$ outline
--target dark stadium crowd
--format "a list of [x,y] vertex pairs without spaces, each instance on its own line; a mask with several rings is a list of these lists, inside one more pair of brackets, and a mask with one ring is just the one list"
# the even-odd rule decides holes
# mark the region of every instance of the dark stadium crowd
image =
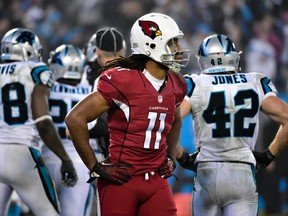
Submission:
[[[68,1],[44,0],[11,0],[9,1],[0,1],[0,38],[9,30],[16,27],[27,28],[34,31],[40,39],[44,49],[43,58],[45,63],[49,58],[49,52],[62,44],[72,44],[83,49],[91,36],[97,29],[107,26],[114,26],[121,30],[129,48],[129,34],[132,25],[138,17],[149,12],[158,12],[167,14],[175,19],[184,34],[184,47],[190,48],[191,58],[188,66],[181,71],[182,74],[193,73],[200,73],[196,57],[199,45],[204,38],[214,33],[228,35],[236,43],[238,52],[242,51],[241,58],[241,72],[257,71],[271,78],[277,89],[281,98],[288,102],[288,1],[280,0],[188,0],[72,0]],[[260,197],[259,206],[260,215],[264,216],[280,214],[288,215],[288,171],[287,167],[288,159],[287,150],[266,169],[256,175]],[[256,149],[263,150],[270,142],[277,126],[272,124],[269,119],[262,117],[263,124],[259,129],[259,135]]]

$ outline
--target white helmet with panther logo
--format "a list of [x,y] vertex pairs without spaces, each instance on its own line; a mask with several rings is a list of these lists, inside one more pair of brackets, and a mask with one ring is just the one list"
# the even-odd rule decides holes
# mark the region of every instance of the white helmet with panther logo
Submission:
[[84,67],[85,59],[85,57],[83,53],[79,48],[74,46],[70,44],[58,46],[56,50],[51,52],[50,55],[48,62],[51,69],[55,74],[55,78],[56,80],[61,78],[68,79],[73,79],[80,80],[82,76]]
[[37,62],[42,61],[42,54],[43,50],[38,37],[35,33],[27,29],[23,28],[14,28],[7,32],[2,39],[1,44],[1,60],[25,61],[35,61]]
[[197,57],[198,59],[198,63],[202,73],[210,74],[217,73],[222,73],[234,71],[234,72],[238,72],[239,68],[240,58],[240,52],[236,52],[234,42],[228,37],[224,35],[219,34],[215,34],[205,38],[199,48]]

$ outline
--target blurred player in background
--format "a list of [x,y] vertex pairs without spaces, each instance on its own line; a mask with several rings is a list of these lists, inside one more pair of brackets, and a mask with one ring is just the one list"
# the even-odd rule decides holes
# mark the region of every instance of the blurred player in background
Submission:
[[58,176],[61,172],[60,178],[66,186],[74,186],[77,180],[77,176],[72,162],[69,156],[66,152],[56,131],[49,110],[48,101],[49,93],[54,81],[52,72],[47,65],[41,62],[42,48],[39,39],[36,34],[27,29],[20,28],[16,28],[7,32],[2,39],[1,45],[0,102],[0,162],[1,166],[0,173],[0,215],[5,215],[12,192],[15,190],[23,202],[27,205],[34,215],[45,216],[59,215],[60,211],[58,203],[58,198],[48,171],[42,159],[40,151],[41,150],[40,141],[42,140],[46,146],[50,148],[60,159],[61,164],[58,170]]
[[86,62],[85,70],[84,74],[88,74],[82,77],[82,82],[85,82],[86,79],[90,85],[94,86],[93,90],[96,90],[97,83],[94,84],[95,81],[100,74],[98,70],[108,62],[115,59],[120,57],[124,57],[126,53],[126,43],[122,34],[117,28],[113,27],[104,27],[99,29],[96,33],[92,35],[84,49],[85,58]]
[[61,178],[58,173],[61,165],[61,162],[53,152],[45,146],[43,146],[42,151],[43,159],[47,166],[51,175],[55,182],[60,204],[62,210],[61,215],[64,216],[90,216],[91,211],[93,194],[91,185],[86,183],[87,179],[89,176],[89,171],[85,165],[84,165],[76,151],[71,140],[66,137],[66,126],[64,120],[66,115],[72,108],[75,104],[91,92],[91,88],[90,85],[81,85],[79,84],[81,80],[84,67],[85,57],[83,53],[79,48],[69,44],[63,44],[50,53],[50,57],[48,61],[49,66],[55,75],[56,81],[51,90],[49,101],[50,113],[60,136],[65,149],[73,162],[78,176],[78,180],[74,187],[65,187],[62,182]]
[[[85,64],[84,73],[82,77],[81,83],[92,86],[92,91],[96,91],[101,68],[108,62],[114,59],[125,56],[126,50],[126,44],[122,34],[114,27],[106,27],[99,29],[96,33],[92,35],[84,49],[85,59]],[[108,155],[109,138],[109,134],[107,120],[107,113],[105,112],[94,121],[95,126],[89,127],[89,131],[90,143],[96,155],[98,161],[103,161]],[[95,187],[96,195],[96,202],[97,210],[100,210],[99,203],[99,197],[98,192]],[[96,181],[95,186],[96,188]]]
[[[91,37],[84,50],[86,63],[84,74],[87,74],[87,76],[83,76],[81,83],[85,83],[85,77],[88,79],[89,84],[93,86],[93,91],[97,90],[97,85],[100,73],[99,70],[108,62],[115,59],[120,57],[124,57],[126,52],[126,43],[121,32],[114,27],[105,27],[100,29]],[[108,157],[109,135],[107,121],[107,114],[103,113],[97,120],[97,124],[89,130],[90,138],[96,138],[93,144],[97,159],[100,161],[104,159],[103,156]]]

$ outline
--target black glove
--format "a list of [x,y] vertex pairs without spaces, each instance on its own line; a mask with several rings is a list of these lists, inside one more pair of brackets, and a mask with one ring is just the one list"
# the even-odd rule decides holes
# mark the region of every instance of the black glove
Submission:
[[168,156],[169,157],[166,157],[162,165],[158,170],[159,175],[164,178],[168,178],[173,175],[173,172],[176,167],[176,164],[174,160]]
[[90,175],[90,179],[86,182],[89,183],[93,181],[97,178],[102,178],[113,183],[117,185],[121,185],[128,181],[131,177],[131,174],[128,173],[128,170],[132,168],[130,165],[122,163],[117,163],[113,164],[108,160],[107,159],[101,162],[97,162],[94,166],[92,171]]
[[256,164],[256,168],[258,171],[265,168],[266,167],[275,159],[275,156],[271,153],[269,149],[267,149],[263,152],[259,152],[253,151],[253,154],[255,158],[257,163]]
[[76,183],[78,179],[76,171],[71,160],[67,160],[69,161],[62,161],[61,169],[62,181],[65,186],[68,186],[73,187]]
[[182,156],[181,157],[177,159],[178,163],[184,168],[190,170],[194,172],[196,172],[197,168],[197,165],[194,163],[197,156],[199,152],[198,150],[196,151],[192,154],[188,154],[187,152],[183,152]]

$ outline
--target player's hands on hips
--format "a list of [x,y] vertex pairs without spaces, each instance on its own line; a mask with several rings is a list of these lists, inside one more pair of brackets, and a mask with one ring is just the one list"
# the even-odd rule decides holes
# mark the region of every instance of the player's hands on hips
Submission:
[[102,178],[117,185],[121,185],[129,181],[132,175],[128,171],[133,167],[127,164],[118,162],[119,163],[112,163],[107,159],[105,160],[101,162],[97,162],[94,166],[90,176],[90,178],[87,182],[89,183],[93,181],[97,178]]
[[159,175],[164,178],[168,178],[173,175],[173,172],[176,167],[176,164],[174,160],[168,156],[169,157],[166,157],[162,165],[158,170]]
[[275,159],[275,156],[271,153],[269,149],[267,149],[263,152],[259,152],[253,151],[253,154],[256,160],[256,168],[258,171],[265,168],[266,167]]
[[198,150],[191,154],[186,153],[188,152],[183,152],[183,153],[181,157],[177,159],[178,163],[184,168],[195,172],[197,171],[197,165],[194,163],[197,156],[199,152]]
[[73,187],[76,183],[78,179],[76,171],[71,160],[67,160],[69,161],[62,161],[61,169],[62,181],[65,186],[68,186]]

